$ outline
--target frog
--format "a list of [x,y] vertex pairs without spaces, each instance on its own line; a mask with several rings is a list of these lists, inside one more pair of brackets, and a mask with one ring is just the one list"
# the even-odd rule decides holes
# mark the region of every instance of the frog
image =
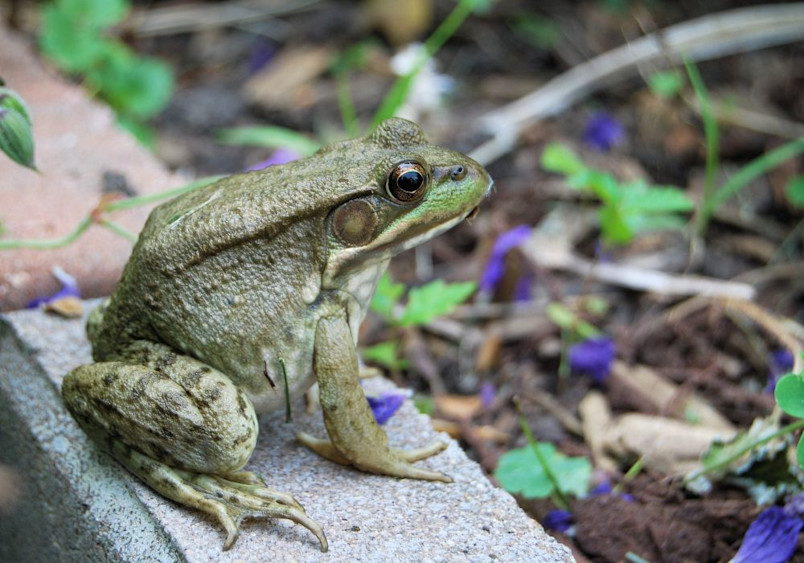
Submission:
[[328,438],[297,432],[296,441],[324,458],[371,474],[451,483],[446,474],[414,465],[446,449],[441,440],[408,451],[391,447],[386,432],[378,426],[360,385],[361,365],[357,352],[357,335],[375,289],[392,256],[433,238],[475,214],[494,184],[485,168],[464,154],[429,143],[417,123],[391,117],[365,137],[337,142],[302,160],[228,177],[153,208],[112,295],[91,313],[86,324],[94,362],[74,368],[63,379],[62,396],[68,412],[91,439],[149,487],[166,498],[211,516],[225,531],[224,551],[234,546],[243,518],[286,519],[310,529],[324,552],[329,546],[323,529],[292,495],[270,488],[258,474],[245,469],[258,437],[258,415],[285,408],[316,384]]

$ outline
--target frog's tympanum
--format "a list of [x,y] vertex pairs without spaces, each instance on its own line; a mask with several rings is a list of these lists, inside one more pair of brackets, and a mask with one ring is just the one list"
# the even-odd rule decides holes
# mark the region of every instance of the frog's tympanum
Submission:
[[389,447],[386,433],[377,426],[360,386],[356,338],[377,282],[392,256],[444,232],[474,212],[491,187],[490,177],[479,164],[459,153],[429,144],[416,123],[390,118],[365,138],[333,144],[304,160],[228,178],[165,203],[152,212],[112,297],[91,315],[87,328],[95,363],[78,367],[63,379],[63,398],[80,427],[134,474],[165,497],[212,515],[227,531],[224,549],[233,546],[243,517],[287,518],[310,529],[326,551],[325,533],[292,496],[267,488],[259,477],[243,469],[254,450],[258,432],[257,414],[283,408],[317,382],[328,441],[300,433],[297,440],[327,459],[375,474],[449,482],[448,476],[413,465],[443,450],[441,441],[410,452]]

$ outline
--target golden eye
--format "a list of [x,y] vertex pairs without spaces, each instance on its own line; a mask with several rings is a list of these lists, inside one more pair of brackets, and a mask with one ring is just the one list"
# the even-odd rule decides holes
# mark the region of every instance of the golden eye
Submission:
[[427,173],[422,165],[416,162],[408,161],[404,161],[394,166],[390,173],[386,185],[386,190],[389,196],[402,203],[410,203],[421,199],[426,191],[428,181],[428,177]]

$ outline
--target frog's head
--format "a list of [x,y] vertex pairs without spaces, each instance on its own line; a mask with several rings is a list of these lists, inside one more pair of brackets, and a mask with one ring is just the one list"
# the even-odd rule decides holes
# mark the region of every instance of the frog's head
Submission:
[[363,188],[352,197],[341,202],[332,209],[327,220],[329,243],[329,253],[325,275],[325,286],[338,285],[336,281],[368,265],[385,260],[398,253],[422,243],[449,229],[474,213],[491,188],[492,179],[481,165],[463,154],[428,143],[418,124],[394,117],[383,122],[366,138],[345,143],[339,147],[339,154],[352,153],[353,162],[370,162],[361,171]]

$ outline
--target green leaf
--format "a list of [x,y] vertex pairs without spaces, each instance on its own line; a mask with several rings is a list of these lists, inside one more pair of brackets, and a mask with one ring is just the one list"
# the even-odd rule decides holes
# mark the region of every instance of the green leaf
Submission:
[[603,236],[603,239],[606,244],[627,244],[633,239],[634,233],[627,220],[622,215],[619,209],[611,206],[607,206],[600,209],[599,214],[599,219]]
[[436,280],[422,286],[410,290],[407,305],[403,314],[399,321],[399,326],[423,325],[435,318],[449,313],[471,296],[477,288],[474,281],[446,284],[441,280]]
[[647,81],[649,87],[652,92],[659,97],[665,99],[674,97],[680,92],[684,85],[684,77],[678,70],[674,70],[663,71],[654,73],[648,76]]
[[28,107],[20,95],[8,88],[0,87],[0,108],[8,109],[17,112],[25,118],[29,125],[32,125],[32,121]]
[[542,152],[541,161],[542,168],[549,172],[558,173],[570,176],[574,175],[586,170],[588,168],[573,151],[564,145],[557,143],[549,143]]
[[564,305],[557,302],[552,302],[547,305],[546,310],[547,317],[555,324],[562,329],[576,334],[583,339],[588,339],[602,334],[595,326],[577,317],[577,315]]
[[132,117],[118,114],[116,120],[119,127],[136,138],[138,142],[148,149],[153,150],[156,144],[156,138],[154,130],[142,122]]
[[0,150],[15,162],[33,170],[37,170],[34,161],[34,146],[31,125],[26,116],[14,110],[0,107]]
[[533,448],[538,448],[541,455],[554,475],[559,476],[559,488],[565,493],[581,496],[588,492],[592,469],[590,462],[584,457],[568,457],[558,452],[553,444],[538,442],[533,446],[529,445],[511,450],[502,455],[494,474],[504,489],[512,493],[520,494],[525,498],[546,498],[554,492],[554,487],[544,470]]
[[787,185],[785,191],[788,201],[797,208],[804,207],[804,175],[800,175],[792,178]]
[[389,369],[396,370],[404,369],[406,366],[406,362],[400,359],[397,342],[391,340],[361,349],[361,356],[364,360],[373,362],[384,366]]
[[770,418],[765,419],[755,419],[750,428],[746,431],[739,432],[731,439],[726,441],[718,440],[713,443],[701,459],[703,468],[689,474],[685,479],[685,486],[695,491],[706,490],[712,481],[718,481],[730,474],[739,475],[745,473],[757,462],[771,459],[787,448],[787,436],[773,437],[779,429],[778,424]]
[[784,376],[777,383],[775,389],[775,394],[776,400],[779,406],[785,413],[798,418],[804,418],[804,376],[790,373]]
[[394,308],[399,299],[404,293],[406,288],[405,284],[393,282],[387,271],[380,278],[370,305],[370,309],[381,315],[387,322],[392,322],[394,317]]
[[423,394],[416,394],[413,399],[414,406],[420,413],[428,415],[432,414],[435,410],[435,402],[432,396]]
[[545,49],[551,48],[558,42],[561,37],[561,32],[560,25],[554,20],[540,16],[531,14],[526,14],[515,18],[511,23],[512,29],[519,35],[537,47]]
[[796,451],[797,456],[797,460],[799,467],[804,468],[804,435],[802,435],[798,443]]
[[130,4],[127,0],[59,0],[54,4],[73,20],[91,28],[98,29],[113,25],[123,20],[127,16]]
[[641,181],[639,188],[633,189],[633,183],[622,185],[621,188],[625,196],[623,204],[624,210],[628,213],[658,213],[687,212],[694,209],[694,204],[684,191],[673,186],[649,187]]
[[640,233],[671,230],[681,230],[686,227],[687,221],[682,217],[678,215],[658,215],[654,214],[650,215],[633,214],[625,216],[629,228],[635,234]]
[[87,71],[102,58],[105,48],[105,43],[102,37],[76,22],[69,14],[53,4],[45,7],[43,12],[39,37],[40,46],[45,55],[65,71],[74,73]]
[[164,63],[155,59],[144,59],[137,56],[123,45],[109,42],[106,47],[102,62],[88,73],[88,78],[112,107],[119,112],[143,119],[154,115],[163,109],[170,99],[173,91],[173,76],[170,67]]
[[273,148],[287,148],[295,151],[304,156],[310,156],[322,147],[319,143],[302,134],[287,128],[272,126],[228,128],[218,131],[218,139],[222,144],[235,145],[246,145],[261,146]]

